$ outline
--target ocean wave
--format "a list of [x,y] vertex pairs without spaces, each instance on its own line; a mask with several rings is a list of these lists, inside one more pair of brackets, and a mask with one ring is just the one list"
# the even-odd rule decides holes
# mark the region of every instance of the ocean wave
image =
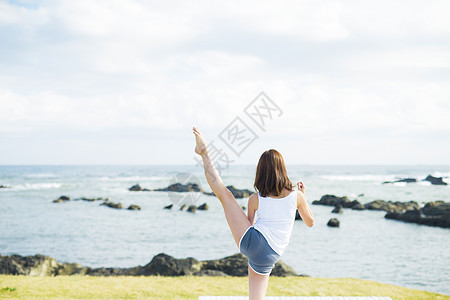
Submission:
[[27,178],[53,178],[57,177],[57,175],[53,173],[31,173],[23,175],[25,176],[23,177]]
[[52,189],[57,189],[61,187],[62,185],[62,183],[26,183],[24,184],[11,186],[11,190],[33,190]]
[[445,178],[450,179],[450,172],[439,172],[437,171],[430,174],[435,177],[441,177]]
[[99,179],[105,181],[131,181],[135,182],[148,181],[167,180],[170,180],[170,177],[162,176],[125,176],[117,177],[104,176],[99,178]]
[[364,175],[321,175],[320,178],[333,181],[372,181],[376,182],[393,181],[395,180],[399,177],[395,175],[376,175],[366,174]]

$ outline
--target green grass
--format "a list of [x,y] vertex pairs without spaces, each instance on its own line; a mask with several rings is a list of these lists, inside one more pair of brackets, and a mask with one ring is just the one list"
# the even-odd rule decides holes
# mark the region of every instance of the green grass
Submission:
[[[201,295],[248,295],[248,277],[197,277],[193,276],[179,277],[163,277],[159,276],[139,277],[99,277],[77,276],[37,277],[4,275],[0,275],[0,298],[50,299],[48,298],[67,299],[138,299],[142,298],[151,299],[196,299]],[[267,296],[389,296],[393,299],[450,299],[450,296],[381,283],[374,281],[350,278],[271,277],[268,290]]]

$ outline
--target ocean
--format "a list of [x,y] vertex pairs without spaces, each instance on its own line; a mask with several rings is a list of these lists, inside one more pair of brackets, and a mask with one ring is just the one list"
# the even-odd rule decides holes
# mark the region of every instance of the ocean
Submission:
[[[10,187],[0,189],[0,254],[36,255],[41,254],[53,257],[62,262],[74,262],[93,267],[129,267],[146,264],[156,255],[162,252],[178,258],[194,257],[199,260],[218,259],[238,252],[219,202],[215,197],[199,194],[190,199],[198,205],[207,203],[210,210],[191,213],[179,210],[177,194],[165,192],[132,192],[127,189],[136,183],[150,189],[167,187],[181,173],[193,175],[205,191],[210,191],[201,168],[193,165],[149,166],[0,166],[0,184]],[[366,279],[450,295],[450,230],[384,219],[384,211],[358,211],[347,209],[341,214],[332,214],[332,206],[310,205],[324,194],[344,196],[366,203],[377,199],[397,201],[416,201],[420,204],[437,200],[450,201],[450,186],[435,186],[421,180],[428,175],[441,176],[449,183],[450,166],[339,166],[287,165],[288,175],[293,182],[303,181],[307,189],[306,196],[315,218],[315,225],[311,228],[296,220],[289,245],[281,259],[300,273],[315,277],[349,277]],[[222,172],[224,184],[252,190],[256,166],[244,165],[232,165]],[[126,208],[133,203],[142,207],[141,211],[119,210],[100,205],[99,201],[69,201],[62,203],[53,203],[61,194],[72,197],[109,198],[113,202],[121,202]],[[414,183],[382,184],[383,182],[412,176],[420,181]],[[340,228],[331,228],[326,225],[329,219],[334,217],[340,220]],[[247,198],[237,200],[243,206],[247,206]],[[163,207],[173,203],[174,207],[169,211]]]

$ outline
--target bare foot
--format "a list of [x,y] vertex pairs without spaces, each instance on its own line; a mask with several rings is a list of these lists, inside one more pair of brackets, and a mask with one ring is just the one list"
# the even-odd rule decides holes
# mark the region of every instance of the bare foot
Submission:
[[196,127],[193,127],[193,132],[195,136],[196,140],[195,154],[196,153],[200,155],[203,155],[207,153],[206,141],[202,135]]

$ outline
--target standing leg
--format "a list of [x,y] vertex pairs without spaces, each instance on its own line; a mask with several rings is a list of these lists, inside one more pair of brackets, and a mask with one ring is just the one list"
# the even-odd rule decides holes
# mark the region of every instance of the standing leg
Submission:
[[253,271],[250,266],[248,266],[249,282],[249,300],[263,300],[267,290],[269,279],[269,275],[262,275],[258,274]]

